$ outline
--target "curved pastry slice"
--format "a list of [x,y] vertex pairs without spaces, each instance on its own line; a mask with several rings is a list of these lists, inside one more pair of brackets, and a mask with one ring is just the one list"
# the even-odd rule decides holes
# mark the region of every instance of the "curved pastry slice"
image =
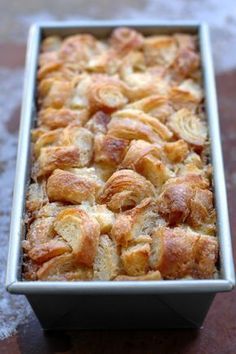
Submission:
[[96,197],[101,189],[103,184],[96,175],[92,175],[88,172],[80,175],[76,173],[77,170],[66,171],[58,169],[56,169],[48,179],[47,184],[47,192],[49,200],[52,201],[69,202],[73,204],[78,204],[84,201],[94,202]]
[[150,259],[150,264],[153,269],[159,270],[164,278],[169,279],[175,279],[190,276],[194,278],[207,279],[213,277],[216,270],[215,266],[218,256],[218,246],[217,239],[211,236],[201,235],[187,231],[181,228],[175,228],[171,229],[164,227],[155,230],[152,236],[153,240],[152,246],[152,253]]
[[189,151],[189,149],[188,144],[183,140],[181,139],[174,142],[168,142],[163,145],[163,149],[166,156],[168,160],[172,163],[179,163],[183,161],[186,157]]
[[120,268],[120,263],[119,256],[117,251],[117,247],[113,241],[106,235],[101,235],[96,256],[94,262],[94,279],[97,280],[103,280],[105,281],[110,280],[114,278],[118,275]]
[[106,47],[102,43],[96,40],[96,38],[89,34],[80,34],[78,35],[73,35],[66,38],[63,42],[59,52],[59,58],[65,62],[73,64],[74,69],[82,69],[86,64],[89,59],[95,55],[102,53]]
[[80,208],[88,213],[88,214],[93,216],[98,222],[100,226],[101,234],[107,233],[110,232],[113,225],[115,221],[115,217],[113,213],[105,206],[107,205],[96,205],[90,206],[90,205],[86,203],[85,205],[85,203],[80,206]]
[[59,109],[63,107],[64,106],[68,105],[69,99],[72,97],[74,88],[74,84],[71,82],[64,80],[56,80],[52,78],[42,80],[39,84],[38,89],[38,95],[39,99],[38,100],[40,107],[45,108],[52,108]]
[[127,118],[132,120],[141,122],[152,129],[154,133],[158,134],[161,139],[165,140],[169,140],[173,135],[171,131],[162,123],[157,119],[139,110],[131,109],[125,109],[114,113],[112,116],[113,117],[117,119],[122,119]]
[[77,147],[79,152],[80,158],[80,166],[77,167],[82,167],[88,165],[91,160],[93,152],[93,135],[88,129],[72,125],[63,129],[60,141],[60,145],[67,146],[73,146]]
[[33,212],[43,207],[43,205],[47,203],[48,199],[46,192],[46,186],[44,182],[42,183],[31,183],[29,187],[27,193],[26,207],[29,212]]
[[200,102],[202,101],[203,95],[202,88],[197,83],[192,80],[187,80],[182,82],[179,86],[176,86],[172,87],[169,91],[169,99],[174,109],[177,111],[184,108],[187,109],[193,113],[195,113],[199,107]]
[[152,128],[139,121],[133,120],[135,119],[125,118],[120,119],[114,117],[108,125],[108,134],[116,137],[128,140],[142,139],[153,143],[160,143],[161,141],[160,136],[153,131]]
[[30,250],[32,247],[36,247],[49,242],[56,236],[56,234],[54,230],[53,225],[55,218],[53,217],[40,217],[42,218],[38,218],[32,222],[28,231],[27,236],[27,240],[23,242],[23,246],[26,250]]
[[151,241],[148,236],[151,232],[152,228],[157,225],[158,221],[158,217],[156,208],[152,202],[151,198],[145,198],[141,203],[131,210],[118,214],[116,219],[112,228],[111,234],[116,243],[125,247],[130,243],[138,243],[143,242],[148,243]]
[[87,266],[92,267],[94,259],[96,254],[99,241],[100,231],[100,227],[98,222],[92,216],[88,214],[84,211],[80,209],[73,208],[69,208],[60,212],[59,212],[54,223],[54,228],[59,235],[70,245],[78,263],[83,264]]
[[71,251],[71,249],[69,245],[64,241],[58,238],[55,238],[45,243],[38,245],[34,247],[28,252],[28,256],[35,262],[40,264],[45,262],[55,257],[65,253]]
[[40,153],[39,158],[34,167],[32,172],[33,174],[33,178],[36,177],[46,176],[50,174],[54,170],[58,168],[61,169],[65,169],[73,167],[82,167],[80,153],[78,148],[74,146],[58,146],[56,147],[46,147],[42,148]]
[[117,165],[121,162],[126,150],[128,145],[129,145],[129,141],[124,139],[114,137],[109,135],[98,134],[95,136],[94,147],[94,161],[100,163],[105,163],[113,165]]
[[41,51],[44,52],[51,52],[58,51],[60,48],[62,43],[62,39],[58,36],[49,36],[44,39],[43,40],[41,44]]
[[151,244],[146,243],[142,244],[142,243],[136,245],[128,247],[127,249],[123,249],[121,255],[121,259],[123,267],[126,273],[131,276],[138,276],[143,275],[148,271],[149,267],[149,258],[151,250],[150,245]]
[[122,82],[117,79],[109,78],[100,78],[94,81],[88,92],[88,97],[90,104],[91,110],[95,112],[98,110],[102,110],[105,112],[111,112],[124,106],[128,102]]
[[74,255],[70,253],[65,253],[65,254],[55,257],[46,262],[41,266],[37,272],[37,276],[38,280],[43,280],[54,281],[58,280],[62,281],[84,280],[91,280],[93,275],[92,269],[83,266],[79,266],[76,259]]
[[207,136],[207,130],[205,122],[202,121],[196,116],[186,109],[182,109],[178,111],[178,112],[171,116],[169,123],[170,127],[178,137],[186,141],[186,142],[195,146],[202,147],[205,143]]
[[131,109],[140,110],[148,114],[153,117],[157,118],[162,122],[166,122],[167,118],[169,118],[172,113],[173,115],[173,110],[169,102],[168,98],[163,96],[157,95],[152,95],[131,103],[127,105],[126,106],[127,109]]
[[88,119],[88,112],[85,108],[85,110],[74,110],[67,108],[56,109],[54,108],[48,108],[46,109],[40,110],[38,118],[39,125],[44,126],[45,126],[49,129],[63,128],[72,123],[76,123],[77,126],[82,126]]
[[34,154],[36,158],[38,158],[40,154],[42,148],[47,147],[54,146],[58,146],[59,144],[59,142],[62,131],[61,129],[55,129],[57,130],[47,131],[39,136],[34,145]]
[[87,123],[86,126],[86,128],[90,130],[93,134],[97,134],[101,133],[102,134],[106,134],[107,132],[107,128],[108,124],[110,121],[110,116],[102,111],[98,111],[93,115]]
[[105,185],[102,193],[99,198],[99,203],[106,203],[109,208],[114,211],[119,211],[123,209],[131,208],[135,206],[140,203],[143,198],[147,197],[151,197],[155,196],[155,190],[152,184],[143,177],[137,173],[131,170],[121,170],[115,172],[108,180]]
[[[212,195],[212,193],[206,189],[209,185],[206,179],[201,176],[197,175],[188,175],[184,177],[173,178],[168,181],[163,187],[163,191],[158,199],[158,207],[159,213],[167,219],[170,225],[174,225],[188,221],[189,216],[195,213],[195,209],[193,201],[198,193],[202,196],[204,204],[204,198],[207,194]],[[199,221],[200,223],[204,223],[203,212]],[[212,204],[208,209],[209,212],[212,208]],[[200,216],[198,213],[198,217]]]
[[132,50],[139,49],[142,47],[144,39],[142,35],[136,31],[132,29],[125,27],[119,27],[121,28],[116,28],[112,33],[110,38],[110,42],[111,46],[117,50],[119,54],[120,52],[125,53]]
[[188,77],[190,77],[199,69],[200,65],[200,58],[198,52],[197,54],[194,50],[184,47],[186,48],[180,48],[178,52],[176,57],[172,63],[170,70],[173,70],[175,79],[176,78],[181,79]]
[[155,144],[151,144],[142,140],[135,140],[137,141],[132,141],[123,161],[120,165],[120,168],[130,168],[136,171],[145,177],[152,182],[155,187],[160,188],[164,182],[165,183],[168,178],[173,177],[173,173],[169,169],[168,167],[164,165],[160,159],[162,154],[160,146]]
[[163,65],[167,67],[168,66],[173,62],[177,54],[177,45],[175,39],[171,36],[164,36],[157,35],[159,36],[150,36],[147,38],[145,38],[144,45],[144,52],[145,58],[147,65]]

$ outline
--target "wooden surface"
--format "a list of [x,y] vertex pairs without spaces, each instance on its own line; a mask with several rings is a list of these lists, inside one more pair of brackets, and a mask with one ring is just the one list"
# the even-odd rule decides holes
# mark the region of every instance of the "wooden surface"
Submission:
[[[30,315],[26,322],[18,326],[17,331],[14,335],[0,342],[0,354],[29,353],[39,354],[56,353],[127,353],[186,353],[190,354],[207,353],[231,354],[236,353],[236,294],[233,292],[217,295],[204,324],[204,328],[198,331],[193,330],[151,331],[87,331],[51,333],[44,333],[34,315]],[[236,71],[232,71],[217,76],[217,82],[220,116],[228,193],[231,224],[232,231],[236,230],[236,201],[235,196],[236,174],[236,141],[235,137],[236,127],[235,113],[236,109],[235,93],[236,89]],[[5,67],[14,68],[23,66],[25,46],[21,45],[9,45],[3,44],[0,49],[4,48],[5,53],[0,64]],[[12,134],[17,134],[19,121],[19,107],[16,106],[7,123],[7,130]]]

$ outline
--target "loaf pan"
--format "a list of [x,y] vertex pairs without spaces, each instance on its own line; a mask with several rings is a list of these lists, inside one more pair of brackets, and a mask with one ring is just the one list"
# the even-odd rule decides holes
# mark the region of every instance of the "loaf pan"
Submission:
[[[9,292],[15,294],[24,294],[27,298],[44,329],[110,329],[184,328],[196,328],[201,327],[207,312],[214,297],[218,292],[231,291],[235,284],[235,280],[228,215],[224,171],[222,156],[213,65],[212,61],[208,28],[206,24],[191,22],[151,22],[145,23],[125,21],[119,22],[100,21],[102,22],[80,22],[42,23],[34,25],[30,30],[27,51],[25,77],[15,182],[10,232],[9,252],[6,281],[6,287]],[[219,278],[208,280],[170,280],[148,282],[126,281],[122,282],[92,281],[61,282],[22,281],[22,253],[21,242],[25,237],[24,215],[25,211],[25,198],[30,172],[30,129],[35,126],[36,116],[36,78],[39,52],[41,40],[46,36],[53,35],[65,36],[80,33],[90,33],[99,38],[106,38],[113,29],[120,26],[126,26],[136,29],[145,35],[164,34],[171,34],[177,32],[196,34],[199,40],[205,96],[205,105],[211,145],[211,159],[213,167],[213,182],[217,220],[217,235],[220,247]]]

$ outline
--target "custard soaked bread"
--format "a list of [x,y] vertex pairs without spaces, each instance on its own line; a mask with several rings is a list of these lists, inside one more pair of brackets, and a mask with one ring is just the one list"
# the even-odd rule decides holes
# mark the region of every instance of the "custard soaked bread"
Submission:
[[32,131],[32,165],[31,182],[28,189],[26,204],[27,236],[23,242],[24,256],[24,280],[79,280],[152,281],[183,278],[206,279],[217,277],[218,243],[216,236],[216,220],[212,187],[211,165],[209,159],[209,141],[204,106],[204,100],[197,37],[185,34],[145,36],[130,28],[116,28],[107,40],[99,40],[89,34],[78,34],[66,38],[48,37],[43,40],[39,60],[37,93],[38,105],[37,127]]

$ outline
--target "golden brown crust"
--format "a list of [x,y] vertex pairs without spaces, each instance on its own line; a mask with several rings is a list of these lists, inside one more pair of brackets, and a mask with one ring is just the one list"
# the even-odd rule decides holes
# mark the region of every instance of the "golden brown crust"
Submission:
[[97,250],[99,239],[100,231],[100,227],[96,219],[87,214],[86,212],[80,209],[69,208],[60,212],[59,212],[54,223],[54,227],[56,231],[64,240],[68,242],[76,259],[78,263],[91,267],[93,263]]
[[93,273],[92,269],[84,266],[78,265],[77,261],[74,255],[70,253],[65,253],[65,254],[55,257],[46,262],[38,269],[37,274],[37,280],[45,280],[54,281],[59,280],[63,281],[68,280],[88,280],[92,279]]
[[47,184],[47,193],[50,201],[69,202],[73,204],[78,204],[84,201],[94,202],[95,198],[102,186],[101,182],[95,180],[89,175],[76,175],[76,169],[75,173],[58,169],[56,169],[48,179]]
[[143,241],[148,242],[148,237],[145,238],[144,235],[149,236],[151,233],[151,231],[154,225],[156,225],[158,217],[157,210],[155,204],[151,198],[146,198],[138,205],[134,208],[118,215],[111,231],[111,235],[118,245],[126,246],[130,243],[138,243]]
[[171,116],[169,124],[170,127],[176,135],[180,138],[184,140],[188,143],[197,146],[203,146],[206,140],[207,136],[206,124],[197,117],[187,110],[186,109],[182,109],[178,111],[178,112]]
[[131,208],[137,205],[143,198],[147,197],[151,197],[155,195],[155,190],[152,184],[143,177],[137,173],[133,171],[129,170],[121,170],[116,172],[109,178],[104,187],[102,194],[100,195],[99,202],[106,203],[108,207],[112,210],[117,211],[128,208]]
[[212,187],[212,168],[209,162],[209,141],[205,113],[198,37],[181,33],[146,36],[133,29],[121,27],[115,29],[107,39],[99,39],[87,33],[60,38],[56,36],[47,37],[42,40],[37,77],[37,126],[32,131],[32,180],[27,191],[26,202],[26,239],[22,243],[24,254],[24,280],[73,281],[87,280],[144,281],[158,281],[162,279],[199,278],[214,278],[217,260],[216,217]]
[[102,235],[100,238],[96,256],[94,262],[94,279],[97,280],[110,280],[114,278],[119,274],[120,268],[120,261],[116,244],[106,235]]
[[94,161],[98,163],[104,163],[112,165],[118,165],[122,160],[129,144],[129,141],[124,139],[114,137],[109,135],[98,134],[95,136],[94,147]]
[[47,127],[48,129],[52,129],[63,128],[72,123],[75,123],[82,126],[88,119],[88,114],[87,110],[82,110],[78,111],[67,108],[56,109],[49,107],[49,108],[41,110],[39,113],[38,120],[40,125],[43,126]]
[[163,277],[169,279],[174,279],[189,276],[196,278],[205,279],[212,278],[216,270],[215,265],[218,255],[218,245],[215,237],[203,235],[195,234],[180,228],[169,229],[164,227],[156,230],[153,235],[152,254],[150,261],[151,267],[160,271]]

